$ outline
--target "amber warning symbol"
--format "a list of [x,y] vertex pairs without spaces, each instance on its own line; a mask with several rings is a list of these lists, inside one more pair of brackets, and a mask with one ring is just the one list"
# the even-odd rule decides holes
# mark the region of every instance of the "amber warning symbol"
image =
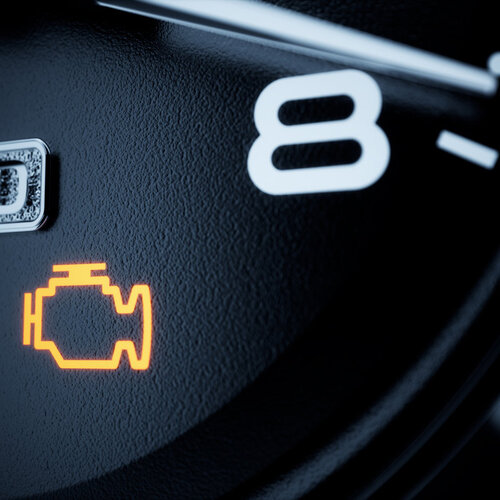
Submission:
[[[90,264],[53,265],[53,273],[63,273],[67,275],[50,278],[46,288],[38,288],[34,294],[34,309],[33,307],[33,293],[24,293],[24,304],[23,345],[30,345],[33,332],[33,347],[37,350],[48,350],[61,369],[92,370],[116,370],[119,365],[123,352],[127,352],[131,368],[135,370],[145,370],[149,368],[150,363],[152,339],[152,314],[151,295],[149,286],[144,284],[136,284],[131,289],[128,302],[124,301],[119,287],[110,284],[110,278],[104,274],[95,275],[94,271],[106,271],[106,263],[94,263]],[[142,348],[139,356],[133,341],[129,340],[118,340],[115,344],[111,359],[65,359],[62,355],[55,342],[43,339],[43,311],[44,299],[54,297],[59,287],[93,287],[100,287],[103,295],[112,297],[116,313],[122,315],[130,315],[135,311],[139,301],[141,301],[143,315],[142,330]]]

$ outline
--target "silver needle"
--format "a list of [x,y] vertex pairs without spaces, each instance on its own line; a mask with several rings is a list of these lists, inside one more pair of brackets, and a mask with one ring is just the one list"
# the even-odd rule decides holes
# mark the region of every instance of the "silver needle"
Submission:
[[382,72],[395,71],[403,75],[413,76],[466,91],[491,96],[496,93],[498,84],[496,78],[486,70],[442,56],[395,42],[286,9],[252,0],[98,0],[99,5],[217,32],[273,44],[322,57],[338,60],[339,56],[353,58]]

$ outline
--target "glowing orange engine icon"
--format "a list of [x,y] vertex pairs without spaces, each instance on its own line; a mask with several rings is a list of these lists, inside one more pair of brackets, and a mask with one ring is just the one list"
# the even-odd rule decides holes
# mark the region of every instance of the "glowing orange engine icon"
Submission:
[[[24,312],[23,345],[31,345],[32,324],[34,328],[34,336],[33,347],[38,350],[47,350],[51,353],[57,364],[62,369],[76,369],[117,370],[123,351],[127,352],[131,368],[135,370],[147,370],[150,364],[152,337],[152,311],[150,290],[148,285],[140,284],[134,285],[131,290],[128,302],[124,303],[119,286],[110,285],[110,278],[105,275],[94,275],[93,271],[106,271],[106,263],[93,263],[91,264],[53,265],[53,273],[67,273],[66,276],[56,277],[49,279],[48,288],[38,288],[35,293],[35,307],[33,313],[32,302],[32,294],[27,292],[24,296]],[[111,359],[64,359],[56,344],[52,341],[42,339],[43,310],[43,300],[47,297],[54,297],[58,287],[86,287],[89,286],[100,286],[103,295],[112,297],[116,312],[121,315],[129,315],[133,313],[139,300],[142,302],[143,319],[142,348],[139,357],[134,344],[131,340],[118,340],[115,345]]]

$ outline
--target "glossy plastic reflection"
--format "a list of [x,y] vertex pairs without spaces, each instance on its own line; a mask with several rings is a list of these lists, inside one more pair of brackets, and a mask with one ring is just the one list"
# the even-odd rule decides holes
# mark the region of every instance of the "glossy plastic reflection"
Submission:
[[[92,275],[93,271],[106,271],[106,263],[93,263],[91,264],[53,265],[53,273],[59,273],[64,272],[68,275],[49,279],[47,288],[38,288],[35,293],[35,306],[33,312],[33,293],[25,293],[24,298],[23,345],[31,345],[32,324],[34,328],[33,347],[37,350],[48,350],[52,355],[58,366],[62,369],[70,369],[117,370],[123,352],[127,352],[131,368],[135,370],[145,370],[149,368],[150,363],[152,339],[152,316],[151,295],[149,286],[142,284],[134,285],[131,290],[128,302],[124,302],[120,288],[110,284],[110,278],[105,275]],[[112,296],[116,313],[122,315],[130,315],[135,311],[139,298],[142,303],[143,319],[142,342],[142,348],[140,357],[132,340],[118,340],[115,345],[111,359],[64,359],[56,344],[52,341],[42,339],[43,317],[43,298],[55,297],[58,287],[85,287],[87,286],[100,286],[103,295]]]

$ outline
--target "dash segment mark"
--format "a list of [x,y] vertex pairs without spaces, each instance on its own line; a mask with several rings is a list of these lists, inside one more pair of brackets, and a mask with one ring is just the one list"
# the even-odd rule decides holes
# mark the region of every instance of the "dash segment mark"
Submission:
[[437,141],[437,147],[449,153],[471,162],[486,169],[493,169],[498,160],[499,152],[491,148],[446,130],[443,130],[440,134]]

